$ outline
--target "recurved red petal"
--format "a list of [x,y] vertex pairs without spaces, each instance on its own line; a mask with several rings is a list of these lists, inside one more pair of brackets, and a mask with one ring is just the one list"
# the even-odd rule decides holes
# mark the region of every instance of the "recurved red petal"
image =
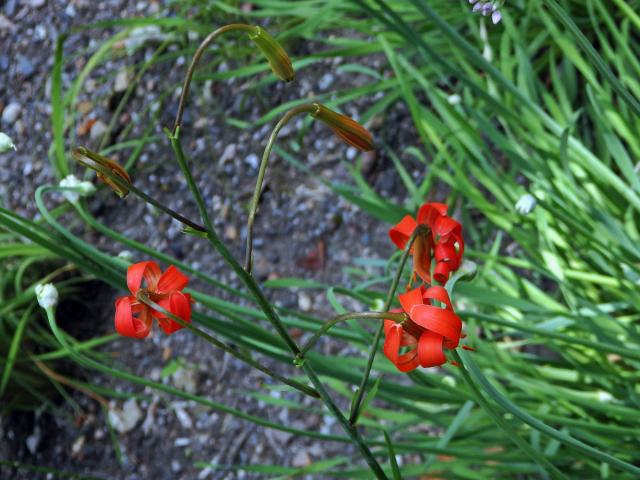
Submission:
[[423,300],[424,286],[419,287],[397,296],[403,309],[407,314],[411,315],[413,308],[417,305],[421,305],[424,303]]
[[438,334],[444,337],[444,346],[451,349],[456,348],[459,342],[462,323],[460,319],[453,311],[439,308],[429,305],[417,305],[410,315],[412,321],[423,328],[430,331]]
[[443,351],[443,337],[433,332],[427,331],[420,336],[417,349],[419,362],[422,367],[429,367],[440,366],[446,362],[446,358]]
[[418,224],[425,224],[433,230],[434,224],[439,217],[446,215],[448,209],[447,205],[441,203],[434,202],[430,203],[426,203],[422,205],[418,212],[417,219]]
[[435,265],[433,274],[434,280],[442,284],[445,284],[449,278],[449,276],[451,269],[449,263],[445,262],[439,262]]
[[115,319],[115,330],[121,335],[134,338],[144,338],[149,334],[152,324],[152,319],[148,309],[142,309],[139,313],[138,318],[134,317],[133,315],[130,297],[119,297],[115,303],[116,308]]
[[437,235],[441,237],[451,234],[453,231],[457,230],[461,231],[461,227],[460,223],[453,219],[447,216],[439,216],[435,221],[432,227],[433,232]]
[[383,352],[388,359],[395,365],[397,366],[399,349],[402,335],[403,331],[402,327],[398,323],[390,326],[386,332],[384,345],[383,346]]
[[416,222],[410,215],[406,215],[400,222],[389,230],[389,236],[391,240],[399,249],[403,250],[418,224]]
[[127,285],[132,294],[135,296],[140,288],[143,278],[147,281],[147,288],[151,291],[155,291],[156,286],[161,274],[160,268],[156,262],[152,261],[146,261],[133,264],[128,267],[127,274]]
[[[187,323],[191,323],[191,304],[189,296],[180,292],[176,291],[167,298],[160,300],[158,304]],[[169,335],[185,327],[172,319],[163,315],[158,317],[158,323],[165,333]]]
[[429,300],[435,300],[444,304],[445,304],[447,309],[453,310],[453,308],[449,295],[447,291],[444,287],[440,286],[433,286],[428,288],[423,291],[423,299],[428,301]]
[[189,280],[187,276],[180,272],[181,271],[172,264],[160,277],[157,284],[157,293],[169,293],[177,290],[180,291],[188,284]]
[[431,283],[431,277],[430,272],[431,268],[432,244],[431,235],[427,234],[419,234],[414,243],[413,262],[413,267],[418,276],[426,283]]

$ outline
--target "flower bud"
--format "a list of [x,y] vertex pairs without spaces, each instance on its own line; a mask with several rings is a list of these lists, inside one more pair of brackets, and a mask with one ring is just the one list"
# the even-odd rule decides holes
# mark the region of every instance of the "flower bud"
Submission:
[[80,196],[88,196],[94,193],[96,189],[92,183],[87,181],[80,181],[78,178],[71,174],[66,177],[59,182],[59,187],[74,188],[74,191],[66,190],[62,192],[63,196],[71,203],[74,204],[78,202]]
[[277,77],[285,82],[291,82],[294,78],[294,70],[290,59],[286,52],[279,42],[273,38],[270,34],[260,27],[256,26],[253,33],[249,33],[249,36],[266,57],[273,72]]
[[375,149],[371,133],[358,123],[349,117],[336,112],[319,103],[314,103],[316,110],[311,115],[315,118],[322,121],[326,124],[333,130],[335,134],[348,144],[362,151],[370,151]]
[[55,286],[51,282],[46,284],[36,284],[35,289],[36,297],[39,304],[43,309],[55,308],[58,302],[58,292]]
[[533,211],[536,207],[537,203],[536,199],[530,194],[522,195],[516,203],[515,208],[519,213],[523,215],[527,215]]
[[129,189],[120,185],[108,176],[101,172],[106,168],[113,176],[117,176],[124,182],[131,185],[131,180],[126,170],[114,161],[95,152],[89,150],[84,147],[78,147],[73,150],[73,155],[74,159],[83,165],[96,171],[98,178],[107,184],[119,197],[123,198],[128,194]]
[[2,132],[0,132],[0,153],[3,153],[8,151],[12,149],[17,151],[15,144],[14,144],[9,136]]

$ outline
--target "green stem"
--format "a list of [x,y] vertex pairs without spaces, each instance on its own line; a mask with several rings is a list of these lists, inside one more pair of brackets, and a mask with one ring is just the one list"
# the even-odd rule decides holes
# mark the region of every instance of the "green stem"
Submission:
[[248,217],[246,248],[244,269],[251,274],[252,261],[253,231],[253,227],[262,189],[263,182],[268,165],[271,151],[280,131],[291,119],[300,114],[315,112],[318,108],[316,104],[304,104],[288,111],[279,121],[271,133],[263,154],[253,195]]
[[352,312],[339,315],[324,323],[321,328],[317,330],[301,349],[301,357],[305,355],[307,351],[314,347],[318,340],[329,330],[338,323],[350,320],[368,319],[383,320],[387,319],[395,321],[399,323],[407,319],[409,317],[404,313],[380,312]]
[[[261,289],[253,277],[240,265],[220,239],[214,229],[206,208],[203,198],[194,180],[186,161],[179,138],[179,127],[174,134],[167,132],[181,170],[193,195],[206,228],[208,241],[215,248],[244,284],[252,295],[267,318],[296,358],[300,357],[300,350],[289,334],[274,308],[264,295]],[[382,470],[359,434],[346,420],[308,364],[306,364],[305,370],[325,404],[343,426],[358,447],[363,456],[378,478],[386,478]]]
[[189,66],[184,80],[179,102],[178,110],[176,116],[172,132],[175,135],[181,124],[187,97],[189,92],[191,81],[199,60],[208,46],[222,34],[231,31],[243,31],[251,33],[256,28],[247,24],[230,24],[217,29],[208,35],[201,43],[195,53],[190,65]]
[[249,356],[219,340],[191,324],[162,307],[141,292],[137,296],[138,300],[155,310],[162,313],[201,338],[229,354],[273,378],[294,388],[305,394],[315,398],[319,398],[318,392],[304,384],[289,379],[273,371],[254,360]]
[[453,350],[453,355],[458,363],[464,379],[467,384],[474,394],[475,399],[492,419],[497,426],[504,431],[507,437],[515,443],[519,447],[530,457],[543,468],[549,471],[551,475],[554,479],[567,479],[562,473],[540,453],[535,450],[524,440],[518,435],[513,432],[513,428],[496,412],[488,401],[484,397],[471,378],[458,352]]
[[[376,332],[370,350],[368,359],[360,385],[356,393],[355,399],[352,403],[352,407],[349,420],[352,425],[356,423],[360,412],[360,408],[373,364],[384,325],[382,322]],[[423,234],[429,234],[429,229],[424,225],[419,225],[414,231],[408,241],[403,252],[397,272],[389,289],[383,310],[388,311],[391,305],[411,249],[418,235]]]

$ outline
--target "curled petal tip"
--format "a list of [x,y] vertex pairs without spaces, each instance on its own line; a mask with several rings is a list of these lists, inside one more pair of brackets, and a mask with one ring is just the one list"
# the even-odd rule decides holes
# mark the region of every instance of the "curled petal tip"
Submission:
[[285,82],[290,82],[294,79],[295,73],[290,58],[280,43],[261,27],[256,26],[253,33],[248,34],[250,37],[266,57],[273,72],[278,78]]
[[348,144],[364,152],[374,150],[375,146],[372,135],[369,131],[356,121],[349,117],[338,113],[319,103],[315,103],[316,111],[312,113],[313,117],[324,122],[333,130],[335,134]]

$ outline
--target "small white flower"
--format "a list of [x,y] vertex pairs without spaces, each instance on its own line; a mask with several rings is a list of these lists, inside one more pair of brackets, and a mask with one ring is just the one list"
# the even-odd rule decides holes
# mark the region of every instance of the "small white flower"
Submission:
[[456,94],[451,94],[453,95],[449,95],[447,99],[449,104],[452,105],[456,105],[460,103],[461,101],[462,100],[460,95]]
[[9,136],[2,132],[0,132],[0,153],[3,153],[8,151],[12,149],[17,152],[17,149],[11,138]]
[[515,208],[519,213],[523,215],[527,215],[532,212],[535,208],[537,204],[536,198],[529,194],[523,194],[516,203]]
[[128,250],[124,250],[119,253],[118,252],[117,258],[119,258],[131,263],[133,260],[133,252],[132,252]]
[[74,204],[78,202],[80,196],[87,196],[95,193],[95,187],[91,182],[85,181],[81,181],[73,175],[69,175],[59,182],[59,187],[74,188],[74,191],[68,190],[62,192],[64,197],[70,202]]
[[58,292],[55,286],[51,282],[46,284],[36,284],[35,289],[36,297],[39,304],[43,309],[53,308],[57,305],[58,301]]
[[614,398],[609,392],[603,391],[598,391],[597,394],[598,401],[605,403],[606,403],[610,402],[614,400]]

